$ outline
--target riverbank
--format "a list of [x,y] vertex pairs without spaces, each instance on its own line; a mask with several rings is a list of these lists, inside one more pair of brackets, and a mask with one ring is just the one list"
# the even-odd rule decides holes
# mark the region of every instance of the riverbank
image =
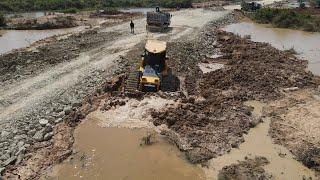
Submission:
[[[236,12],[216,11],[196,9],[173,12],[172,31],[167,34],[150,34],[154,38],[168,41],[168,62],[174,75],[180,79],[173,86],[180,87],[178,91],[140,94],[133,97],[122,92],[128,73],[133,69],[141,57],[148,34],[145,30],[145,19],[136,19],[136,35],[130,34],[126,23],[106,28],[105,27],[70,36],[70,40],[60,40],[64,42],[69,42],[67,46],[81,48],[80,53],[66,62],[60,61],[39,73],[35,73],[31,76],[6,85],[0,90],[2,102],[0,112],[0,128],[7,130],[0,135],[5,159],[0,161],[7,166],[3,171],[5,178],[14,178],[18,176],[25,178],[39,178],[49,168],[69,157],[81,158],[76,155],[81,150],[74,148],[74,129],[79,123],[95,119],[100,132],[106,133],[107,128],[151,128],[160,133],[180,149],[191,163],[200,164],[206,172],[207,178],[217,178],[213,174],[219,174],[224,177],[278,177],[289,178],[290,174],[299,174],[293,178],[301,179],[303,175],[314,178],[314,172],[304,167],[290,155],[284,155],[275,150],[271,141],[265,134],[266,128],[262,128],[264,140],[269,140],[270,149],[267,153],[257,146],[254,150],[262,154],[257,157],[245,158],[246,153],[241,153],[237,162],[229,161],[220,168],[215,170],[210,162],[221,157],[226,157],[234,151],[240,149],[246,139],[246,135],[260,130],[259,125],[267,118],[278,118],[278,113],[300,112],[281,110],[299,104],[293,103],[289,106],[270,106],[277,101],[291,101],[290,94],[306,91],[317,96],[320,81],[319,77],[306,70],[307,61],[298,59],[291,54],[279,50],[266,43],[258,43],[218,29],[224,26],[237,22],[241,15]],[[277,141],[282,144],[291,142],[290,134],[282,135],[288,131],[278,131],[277,121],[271,127],[273,138],[286,137]],[[292,151],[307,167],[317,170],[318,164],[310,166],[307,162],[319,163],[314,160],[319,155],[312,152],[303,157]],[[274,162],[289,163],[292,173],[284,168],[284,172],[275,171]],[[33,66],[26,65],[18,71],[16,65],[12,72],[17,73],[29,68],[36,72]],[[283,118],[290,123],[289,128],[295,125],[296,120]],[[90,163],[82,173],[92,173]],[[310,125],[315,123],[314,119],[302,121]],[[311,136],[318,142],[318,137],[314,132]],[[290,149],[296,147],[292,144],[284,145]],[[105,37],[105,41],[90,41]],[[256,111],[263,112],[261,116],[256,116]],[[301,152],[311,146],[302,146]],[[57,52],[52,54],[67,54],[67,52]],[[303,168],[305,173],[296,172]],[[102,163],[101,168],[109,168]],[[236,172],[231,170],[236,168],[241,169]],[[138,170],[137,176],[144,174]],[[267,111],[269,107],[274,107],[271,111]],[[298,126],[305,131],[305,126]],[[311,99],[304,99],[302,103]],[[269,105],[264,107],[260,103]],[[248,144],[253,143],[248,139]],[[287,160],[282,160],[283,155]],[[316,144],[315,149],[320,147]],[[93,155],[88,157],[94,159]],[[304,106],[309,108],[314,106]]]
[[269,23],[273,25],[274,27],[283,28],[300,29],[306,31],[315,32],[319,32],[320,30],[320,14],[316,9],[312,8],[306,8],[302,9],[298,8],[292,9],[283,9],[275,8],[277,9],[269,8],[265,8],[258,10],[251,15],[250,16],[255,22],[262,23]]

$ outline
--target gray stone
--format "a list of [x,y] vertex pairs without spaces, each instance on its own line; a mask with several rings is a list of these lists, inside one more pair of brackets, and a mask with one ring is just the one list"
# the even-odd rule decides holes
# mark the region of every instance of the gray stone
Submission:
[[53,136],[53,132],[51,132],[46,134],[45,133],[44,140],[46,141],[50,140]]
[[62,112],[63,110],[64,109],[60,107],[58,108],[57,108],[55,112],[58,113]]
[[320,96],[316,95],[313,95],[313,98],[318,101],[320,101]]
[[64,112],[66,116],[67,115],[71,113],[72,109],[72,107],[71,106],[67,106],[64,108]]
[[33,139],[35,139],[37,141],[42,141],[44,136],[45,129],[43,129],[41,130],[36,132],[34,136],[33,135]]
[[24,153],[20,153],[17,158],[17,159],[15,163],[15,165],[17,165],[21,163],[24,157]]
[[4,161],[5,160],[9,159],[10,157],[11,156],[7,153],[8,154],[5,154],[1,156],[0,155],[0,160]]
[[20,147],[17,153],[17,155],[21,154],[25,154],[26,150],[27,149],[23,146],[24,147]]
[[65,116],[65,112],[63,111],[62,111],[56,115],[56,118],[63,118]]
[[4,167],[0,167],[0,175],[2,175],[4,173],[5,169]]
[[23,141],[19,141],[17,145],[19,146],[17,147],[22,147],[25,143]]
[[17,159],[17,157],[15,156],[13,156],[8,159],[3,163],[4,167],[6,167],[6,166],[14,164]]
[[45,128],[45,133],[49,133],[49,132],[53,131],[53,128],[51,124],[47,124]]
[[33,129],[31,130],[27,133],[29,136],[31,136],[35,135],[36,131],[37,130]]
[[45,126],[50,122],[48,120],[44,119],[40,119],[39,122],[41,126]]
[[6,136],[10,135],[10,133],[6,131],[2,131],[1,133],[1,137],[8,137]]
[[81,102],[73,102],[72,105],[72,107],[80,107],[82,105]]
[[30,144],[25,144],[24,147],[26,148],[30,147]]
[[57,124],[63,121],[63,119],[61,118],[57,118],[59,119],[55,120],[56,125]]

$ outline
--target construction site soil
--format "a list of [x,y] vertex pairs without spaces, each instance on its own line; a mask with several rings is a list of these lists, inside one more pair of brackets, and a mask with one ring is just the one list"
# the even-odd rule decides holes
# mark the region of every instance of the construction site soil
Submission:
[[[189,161],[193,163],[200,163],[206,165],[207,160],[228,153],[231,149],[239,146],[244,140],[243,135],[248,133],[250,129],[256,126],[262,120],[251,115],[253,108],[243,104],[249,100],[257,100],[267,102],[272,102],[285,98],[284,90],[293,89],[305,89],[317,91],[320,82],[319,78],[306,70],[307,62],[296,58],[291,54],[278,50],[265,43],[257,43],[217,29],[226,24],[235,22],[237,18],[232,14],[217,21],[211,22],[199,31],[194,38],[182,38],[168,43],[168,62],[173,74],[181,80],[172,85],[181,88],[176,92],[141,93],[128,97],[140,99],[150,96],[161,96],[162,98],[173,99],[176,103],[175,107],[170,106],[160,110],[151,111],[152,122],[155,126],[166,125],[167,129],[160,132],[177,145],[179,149],[185,152]],[[111,107],[122,106],[127,102],[123,99],[128,96],[121,91],[129,71],[136,68],[135,60],[139,58],[142,51],[144,42],[141,42],[129,51],[126,56],[121,58],[117,63],[122,66],[114,79],[107,81],[97,88],[94,93],[86,97],[81,106],[72,108],[68,114],[65,122],[54,127],[54,137],[49,141],[38,143],[33,147],[39,156],[24,157],[22,165],[14,166],[15,158],[7,167],[4,174],[7,178],[17,177],[21,175],[30,179],[39,177],[48,166],[59,162],[72,153],[71,146],[73,142],[72,133],[75,126],[91,112],[98,109],[105,111]],[[255,179],[266,179],[270,177],[261,167],[268,164],[268,160],[262,157],[254,159],[248,159],[238,164],[225,167],[220,171],[220,176],[227,179],[241,175],[241,177],[251,177]],[[116,37],[111,35],[101,37],[94,34],[87,36],[83,42],[83,38],[77,39],[77,35],[69,40],[64,40],[77,51],[81,51],[81,41],[85,49],[88,41],[94,46],[103,37]],[[1,57],[6,57],[3,61],[7,68],[1,70],[10,69],[5,71],[5,78],[1,79],[1,83],[5,83],[18,72],[15,64],[8,60],[15,59],[21,64],[17,54],[8,54]],[[199,62],[208,64],[215,63],[224,64],[223,68],[204,74],[199,67]],[[302,161],[307,167],[313,167],[318,161],[313,160],[311,166],[308,159],[319,156],[316,150],[309,153],[302,153],[298,160]],[[35,68],[30,62],[23,65],[29,72],[40,68]],[[51,56],[65,55],[78,56],[70,52],[56,52]],[[24,52],[26,57],[39,53],[49,53],[44,50],[39,52]],[[35,163],[34,167],[24,166],[29,163]],[[280,132],[275,132],[273,137],[281,136]],[[307,149],[304,149],[293,154],[297,155]],[[286,144],[284,140],[277,143]],[[308,145],[301,148],[309,148]],[[64,125],[64,130],[60,129]],[[297,146],[287,146],[293,148]]]
[[[173,132],[168,133],[174,140],[182,150],[186,151],[188,159],[194,163],[200,163],[217,156],[223,155],[244,141],[242,135],[246,133],[261,120],[251,117],[251,108],[244,105],[244,102],[250,100],[258,100],[265,101],[274,100],[283,97],[282,92],[283,89],[292,87],[305,88],[317,88],[319,84],[319,78],[306,71],[307,62],[299,60],[292,56],[276,49],[265,43],[255,43],[227,32],[213,31],[204,35],[207,43],[213,46],[212,52],[219,50],[222,56],[214,59],[191,58],[198,53],[201,54],[201,45],[207,46],[200,43],[199,48],[191,48],[187,45],[176,44],[179,48],[181,54],[186,54],[181,59],[184,63],[175,62],[171,64],[179,74],[185,76],[185,90],[189,96],[184,98],[178,108],[173,108],[158,112],[153,112],[154,124],[157,126],[165,123]],[[224,63],[226,67],[203,75],[196,64],[202,61]],[[195,47],[198,43],[190,43]]]

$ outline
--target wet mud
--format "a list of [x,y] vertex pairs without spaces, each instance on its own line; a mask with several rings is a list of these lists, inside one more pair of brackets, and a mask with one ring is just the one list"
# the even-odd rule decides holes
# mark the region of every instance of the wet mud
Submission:
[[205,175],[201,168],[190,164],[184,159],[184,155],[174,146],[170,144],[162,137],[155,135],[151,141],[151,145],[147,145],[141,144],[142,138],[146,136],[147,132],[153,130],[143,129],[106,128],[98,127],[98,120],[89,118],[77,127],[75,134],[75,142],[74,146],[76,153],[63,163],[52,170],[51,175],[44,176],[42,179],[77,179],[81,178],[88,179],[149,179],[184,179],[188,180],[199,179],[205,179]]
[[[195,62],[188,58],[184,59],[186,64],[190,69],[186,75],[185,82],[186,86],[184,90],[190,94],[199,96],[185,98],[177,108],[168,108],[167,110],[153,113],[154,125],[166,124],[171,130],[179,135],[176,142],[185,151],[190,161],[194,163],[201,163],[218,156],[228,153],[231,149],[239,146],[244,140],[243,135],[247,133],[251,128],[256,126],[261,120],[251,116],[252,112],[251,108],[242,104],[246,101],[251,100],[271,101],[283,97],[282,90],[289,87],[308,88],[316,88],[319,84],[319,78],[315,77],[312,73],[304,71],[308,63],[283,52],[265,43],[257,43],[226,32],[218,31],[207,36],[207,40],[212,36],[217,38],[217,44],[213,46],[221,52],[223,56],[213,59],[208,59],[205,61],[221,62],[225,62],[226,67],[203,75],[200,69],[196,66],[191,65]],[[189,48],[187,53],[194,52],[201,52],[201,50]],[[186,66],[174,66],[178,71]],[[195,42],[193,47],[197,47]]]

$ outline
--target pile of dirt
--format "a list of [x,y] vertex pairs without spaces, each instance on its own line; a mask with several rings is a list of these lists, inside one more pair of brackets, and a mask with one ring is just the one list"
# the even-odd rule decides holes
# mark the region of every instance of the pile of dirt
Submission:
[[272,176],[265,172],[265,171],[263,167],[264,166],[270,163],[269,162],[265,157],[255,157],[255,159],[247,159],[236,164],[233,164],[229,166],[224,167],[219,173],[218,178],[220,180],[231,180],[229,179],[238,180],[243,180],[247,179],[254,180],[262,180],[273,179]]
[[222,32],[218,32],[218,47],[223,54],[223,56],[214,60],[227,62],[226,63],[227,68],[215,71],[205,74],[200,86],[202,90],[201,94],[206,98],[212,95],[212,92],[219,90],[220,91],[230,91],[230,93],[235,94],[235,98],[242,101],[251,100],[273,100],[281,97],[281,91],[286,88],[296,87],[301,88],[315,88],[319,85],[320,79],[316,77],[310,72],[306,71],[307,65],[307,61],[303,61],[298,59],[293,56],[278,50],[265,43],[258,43],[243,39],[230,33]]
[[[154,124],[158,126],[165,123],[174,133],[164,132],[169,136],[174,136],[174,140],[182,150],[186,151],[187,156],[190,161],[194,163],[204,162],[209,159],[226,153],[243,142],[243,134],[247,133],[251,127],[253,127],[261,121],[251,116],[251,108],[244,105],[244,102],[250,100],[259,100],[266,101],[281,98],[283,89],[292,87],[305,88],[315,88],[320,84],[320,80],[311,73],[306,71],[307,62],[298,59],[286,53],[276,49],[265,43],[257,43],[226,32],[209,30],[201,35],[200,40],[204,40],[201,45],[196,42],[187,42],[188,46],[181,48],[181,54],[176,51],[175,56],[180,56],[180,58],[170,58],[177,61],[171,62],[177,74],[184,77],[184,90],[189,95],[181,103],[178,107],[164,110],[160,112],[153,112]],[[197,62],[204,60],[210,62],[225,63],[225,68],[203,74],[197,65]],[[210,58],[209,51],[220,52],[223,56],[216,58]],[[207,45],[206,51],[199,48]],[[211,40],[212,44],[206,45]]]
[[71,60],[79,56],[80,52],[87,51],[99,46],[107,41],[112,41],[118,37],[119,33],[113,32],[98,32],[94,30],[91,30],[75,34],[74,34],[65,39],[61,39],[37,48],[37,49],[32,51],[20,50],[11,52],[7,54],[0,55],[0,72],[1,70],[0,84],[10,83],[10,81],[21,79],[23,79],[34,74],[38,73],[47,68],[55,65],[62,62],[66,62]]

